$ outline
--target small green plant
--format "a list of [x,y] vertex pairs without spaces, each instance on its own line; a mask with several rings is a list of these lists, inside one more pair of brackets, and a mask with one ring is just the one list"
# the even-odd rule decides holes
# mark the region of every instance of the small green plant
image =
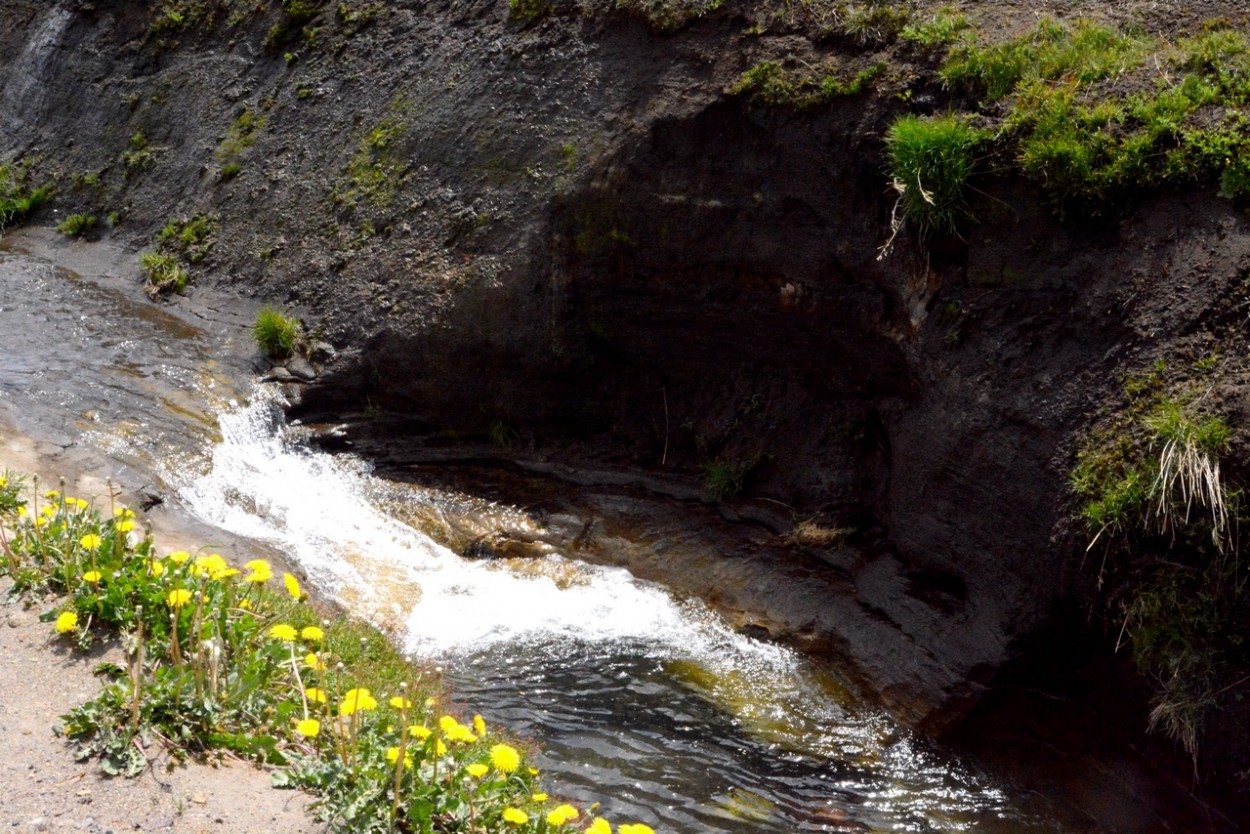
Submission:
[[239,176],[242,170],[241,166],[237,163],[231,162],[223,166],[220,175],[220,179],[223,181],[231,180]]
[[259,348],[270,358],[283,358],[291,355],[295,348],[299,334],[299,326],[297,321],[272,308],[263,308],[257,314],[253,328],[253,334]]
[[710,495],[717,501],[722,501],[734,498],[741,493],[745,485],[748,467],[742,463],[721,458],[717,458],[703,464],[702,471],[704,485]]
[[552,12],[552,8],[548,0],[509,0],[509,6],[510,14],[514,19],[528,21],[544,17]]
[[956,233],[959,224],[968,218],[967,200],[968,182],[975,172],[980,146],[989,138],[958,115],[926,117],[907,115],[896,120],[890,128],[886,140],[890,169],[904,219],[915,225],[922,236]]
[[745,71],[738,81],[726,89],[728,95],[750,95],[753,100],[768,106],[784,106],[800,109],[815,107],[844,96],[859,95],[867,91],[871,83],[887,70],[885,63],[878,63],[860,71],[848,79],[840,78],[835,67],[825,68],[806,67],[802,70],[790,70],[775,62],[764,61]]
[[899,34],[901,40],[928,49],[946,46],[957,41],[971,30],[972,26],[965,14],[944,6],[923,20],[910,22],[903,26]]
[[33,186],[34,177],[31,164],[25,163],[0,163],[0,234],[6,228],[19,222],[29,214],[43,206],[51,198],[52,190],[47,185]]
[[848,5],[843,11],[841,21],[842,31],[862,44],[877,43],[886,43],[898,36],[908,22],[909,16],[909,9],[885,0],[870,0],[866,3]]
[[97,216],[90,214],[73,214],[64,218],[57,226],[57,230],[68,237],[77,237],[95,228],[98,222]]
[[127,178],[138,172],[148,168],[154,163],[154,151],[150,146],[146,137],[142,132],[137,132],[131,137],[128,150],[122,152],[122,158],[124,173]]
[[658,32],[672,32],[701,17],[719,9],[725,0],[614,0],[613,8],[621,12],[644,19],[652,29]]
[[146,290],[149,295],[154,298],[173,292],[180,294],[184,292],[189,281],[189,274],[175,256],[168,253],[148,251],[140,255],[140,265],[147,275]]

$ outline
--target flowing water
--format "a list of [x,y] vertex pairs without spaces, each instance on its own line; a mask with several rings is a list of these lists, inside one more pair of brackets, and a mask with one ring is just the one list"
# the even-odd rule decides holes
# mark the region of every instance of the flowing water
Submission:
[[283,550],[321,592],[402,636],[406,652],[444,669],[457,699],[506,727],[535,739],[552,792],[586,804],[597,801],[612,819],[641,819],[663,832],[1059,832],[1042,807],[907,733],[875,710],[855,703],[834,675],[786,649],[737,634],[699,600],[681,599],[620,569],[589,566],[557,554],[539,560],[466,561],[399,519],[435,516],[452,508],[497,516],[515,527],[529,522],[517,509],[376,479],[362,460],[310,450],[299,427],[285,425],[277,391],[245,384],[247,327],[238,320],[199,325],[145,300],[121,278],[86,279],[21,253],[0,251],[0,334],[0,413],[27,433],[89,457],[102,456],[122,473],[140,473],[168,495],[169,510],[188,512],[218,529]]

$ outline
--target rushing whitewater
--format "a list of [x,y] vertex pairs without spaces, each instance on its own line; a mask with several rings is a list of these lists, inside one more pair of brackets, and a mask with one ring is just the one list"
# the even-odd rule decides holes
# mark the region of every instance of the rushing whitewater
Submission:
[[586,565],[557,555],[521,562],[465,560],[382,509],[390,502],[421,499],[373,477],[360,460],[310,450],[299,442],[299,427],[286,427],[277,393],[262,386],[247,404],[220,416],[221,437],[201,467],[181,466],[165,474],[192,513],[228,531],[269,543],[286,553],[324,594],[395,632],[411,655],[445,665],[461,693],[482,709],[541,738],[567,791],[591,801],[618,783],[617,803],[673,831],[841,831],[844,824],[910,831],[992,830],[1007,819],[1010,831],[1046,829],[1008,808],[1005,796],[956,766],[924,751],[878,714],[849,706],[843,690],[788,649],[737,634],[702,603],[681,599],[620,569]]

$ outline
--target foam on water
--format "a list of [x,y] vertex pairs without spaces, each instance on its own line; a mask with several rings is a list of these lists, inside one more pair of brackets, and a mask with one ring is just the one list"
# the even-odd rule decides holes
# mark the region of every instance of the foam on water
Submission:
[[790,652],[737,635],[698,604],[679,603],[662,589],[639,580],[623,569],[589,566],[557,556],[544,557],[540,566],[465,560],[375,507],[368,469],[360,460],[303,449],[284,432],[274,394],[261,390],[249,404],[220,417],[222,442],[212,449],[209,472],[178,484],[180,497],[197,516],[230,531],[272,543],[287,552],[324,591],[341,600],[366,601],[365,613],[404,623],[407,647],[426,658],[482,649],[499,644],[565,639],[593,642],[642,642],[691,654],[735,657],[785,672],[791,657]]

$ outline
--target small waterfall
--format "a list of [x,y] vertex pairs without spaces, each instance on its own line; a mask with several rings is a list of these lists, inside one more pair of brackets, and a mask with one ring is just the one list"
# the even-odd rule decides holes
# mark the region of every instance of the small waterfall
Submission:
[[913,832],[1038,832],[1055,830],[1048,824],[1017,811],[1001,791],[918,742],[878,713],[854,706],[836,681],[788,649],[739,635],[699,601],[683,600],[620,569],[587,565],[558,555],[526,560],[480,561],[461,558],[383,510],[397,494],[351,456],[333,456],[301,446],[271,389],[260,389],[250,402],[221,416],[221,439],[202,466],[166,474],[184,504],[205,522],[277,546],[302,568],[320,591],[401,636],[409,653],[444,666],[457,692],[490,718],[537,737],[549,755],[541,761],[567,795],[584,803],[601,800],[609,811],[647,819],[666,832],[767,832],[877,830]]
[[48,8],[39,22],[33,29],[22,53],[5,68],[5,81],[0,99],[0,113],[4,117],[0,128],[15,135],[28,120],[34,120],[43,104],[49,84],[49,71],[61,48],[62,40],[74,13],[67,4],[57,3]]

